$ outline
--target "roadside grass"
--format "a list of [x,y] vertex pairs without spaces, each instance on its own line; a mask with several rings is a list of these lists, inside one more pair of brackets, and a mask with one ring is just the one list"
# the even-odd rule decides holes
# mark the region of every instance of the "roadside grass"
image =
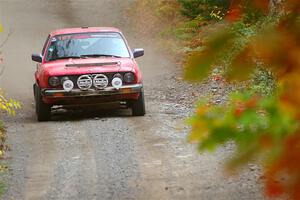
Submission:
[[[16,110],[21,109],[22,106],[21,103],[11,98],[7,98],[5,95],[4,91],[0,88],[0,199],[2,199],[2,197],[6,189],[7,183],[7,181],[5,177],[7,173],[9,168],[8,165],[5,160],[7,158],[6,156],[6,152],[10,150],[9,146],[6,143],[7,138],[6,129],[5,125],[2,120],[4,115],[6,115],[14,117],[16,114]],[[2,76],[4,71],[3,58],[1,54],[1,49],[8,40],[10,36],[11,32],[10,32],[4,41],[0,41],[0,76]],[[0,33],[4,32],[3,31],[3,27],[1,23],[0,24]]]
[[9,169],[7,165],[7,162],[3,160],[1,161],[0,162],[0,198],[1,200],[3,196],[6,191],[7,187],[7,182],[6,178],[7,180],[8,169]]
[[0,182],[0,197],[1,199],[6,190],[6,184],[4,182]]

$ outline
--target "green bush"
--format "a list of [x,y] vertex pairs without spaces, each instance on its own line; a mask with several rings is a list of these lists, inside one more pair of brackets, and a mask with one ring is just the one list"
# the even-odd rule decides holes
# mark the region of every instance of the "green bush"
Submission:
[[258,93],[265,96],[269,96],[273,94],[276,90],[276,81],[271,71],[264,67],[257,67],[253,74],[252,75],[252,83],[250,89],[256,93]]
[[214,19],[216,18],[211,15],[213,11],[220,11],[220,13],[218,14],[224,13],[221,15],[224,15],[225,11],[229,8],[230,4],[230,0],[177,0],[181,5],[181,13],[185,16],[189,18],[193,19],[199,16],[199,15],[209,20]]

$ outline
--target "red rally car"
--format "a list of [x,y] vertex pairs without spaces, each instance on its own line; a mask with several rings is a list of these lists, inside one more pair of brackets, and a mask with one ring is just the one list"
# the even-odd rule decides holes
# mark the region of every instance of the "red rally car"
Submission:
[[65,106],[75,106],[96,105],[100,103],[113,102],[120,102],[128,107],[132,108],[132,114],[135,116],[141,116],[145,115],[145,107],[141,72],[135,59],[136,58],[144,55],[144,49],[130,49],[122,33],[117,28],[97,27],[80,27],[82,28],[62,29],[50,33],[46,41],[41,54],[32,54],[32,60],[37,62],[37,69],[35,73],[35,83],[33,87],[36,108],[36,112],[38,121],[46,121],[51,119],[51,109],[54,105]]

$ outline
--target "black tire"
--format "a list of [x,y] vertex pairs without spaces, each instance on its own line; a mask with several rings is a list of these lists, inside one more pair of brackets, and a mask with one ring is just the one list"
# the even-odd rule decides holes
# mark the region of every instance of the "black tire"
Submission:
[[140,92],[139,98],[136,100],[132,102],[132,115],[135,116],[144,116],[146,112],[145,111],[144,93],[142,92]]
[[43,102],[41,92],[39,87],[35,84],[34,87],[35,106],[36,110],[37,120],[40,121],[49,121],[51,118],[51,105],[46,104]]

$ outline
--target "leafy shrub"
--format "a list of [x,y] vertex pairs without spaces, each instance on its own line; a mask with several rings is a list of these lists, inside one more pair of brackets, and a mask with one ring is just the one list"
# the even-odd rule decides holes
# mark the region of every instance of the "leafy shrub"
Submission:
[[268,69],[264,67],[257,67],[254,72],[251,76],[251,84],[250,89],[255,93],[257,93],[265,96],[269,96],[274,95],[274,94],[276,90],[277,86],[274,74]]
[[[10,98],[8,100],[5,96],[2,90],[0,88],[0,117],[3,113],[3,112],[9,115],[13,115],[14,116],[16,112],[16,110],[21,108],[21,103],[15,100]],[[5,151],[9,148],[5,145],[6,137],[6,131],[3,123],[0,118],[0,159],[4,157],[4,155]],[[1,57],[1,50],[0,53],[0,68],[2,63],[3,59]],[[3,30],[1,23],[0,24],[0,34]],[[0,43],[0,47],[1,46],[3,46],[3,42],[2,45]],[[0,167],[1,169],[1,164]]]
[[[16,110],[21,108],[21,103],[13,99],[7,99],[4,95],[2,91],[0,89],[0,111],[2,110],[3,113],[3,111],[10,115],[15,115]],[[4,157],[5,151],[9,150],[8,149],[8,147],[5,143],[6,139],[6,131],[3,123],[0,119],[0,159]]]
[[6,112],[10,115],[15,115],[15,111],[16,109],[20,109],[21,107],[21,106],[20,102],[19,102],[15,100],[10,98],[11,99],[7,99],[4,95],[2,91],[0,89],[0,110],[2,110]]
[[[216,17],[217,15],[221,17],[224,16],[225,12],[229,7],[230,5],[230,1],[228,0],[177,0],[181,5],[181,13],[185,16],[189,18],[193,19],[199,16],[203,17],[208,20],[216,19],[220,18]],[[213,13],[214,15],[211,14]]]

